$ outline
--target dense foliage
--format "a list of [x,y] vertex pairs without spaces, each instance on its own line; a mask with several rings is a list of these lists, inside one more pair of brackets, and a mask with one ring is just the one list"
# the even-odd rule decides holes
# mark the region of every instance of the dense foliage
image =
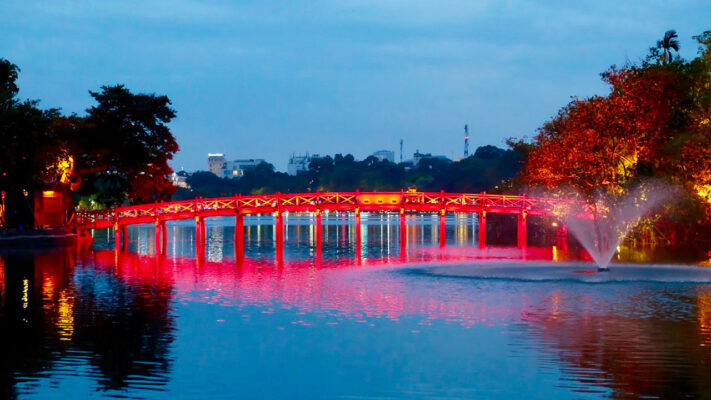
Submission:
[[709,221],[708,203],[711,199],[711,31],[695,37],[699,45],[699,56],[690,61],[684,60],[671,51],[679,49],[675,31],[668,31],[644,61],[622,67],[612,67],[601,76],[612,88],[608,95],[574,100],[541,128],[533,143],[521,180],[526,184],[552,189],[571,188],[590,198],[601,194],[610,195],[621,194],[640,181],[651,178],[669,181],[684,189],[685,194],[675,216],[687,219],[686,223]]
[[165,96],[132,93],[122,85],[109,87],[103,86],[100,92],[89,92],[97,104],[87,110],[87,115],[83,118],[74,117],[58,119],[53,129],[74,156],[74,176],[82,182],[78,190],[79,194],[103,205],[121,204],[125,202],[142,203],[169,199],[175,190],[168,177],[172,170],[167,163],[178,149],[178,145],[166,124],[175,117],[175,111],[170,108],[170,100]]
[[88,109],[85,116],[62,116],[57,109],[42,110],[36,100],[17,99],[19,68],[7,60],[0,59],[0,140],[4,144],[0,148],[0,190],[6,194],[5,226],[32,226],[32,210],[33,194],[40,190],[58,190],[68,192],[87,207],[103,207],[130,202],[145,202],[169,198],[175,190],[168,177],[172,171],[168,164],[178,146],[167,125],[175,116],[167,97],[132,93],[122,85],[101,88],[100,92],[89,92],[97,104]]
[[43,176],[39,173],[44,169],[48,155],[57,144],[56,140],[49,133],[48,129],[54,119],[58,114],[57,110],[43,110],[38,107],[38,102],[31,100],[20,101],[17,97],[19,90],[16,84],[19,68],[5,59],[0,59],[0,143],[0,191],[5,192],[5,202],[7,210],[4,216],[6,224],[14,226],[32,221],[32,211],[31,200],[25,195],[30,193],[26,191],[41,187]]
[[458,162],[449,162],[433,158],[421,160],[416,168],[407,170],[404,165],[379,160],[373,156],[359,162],[351,155],[326,156],[312,161],[308,170],[293,176],[274,171],[273,165],[264,163],[253,170],[246,172],[243,178],[237,179],[220,178],[209,172],[198,172],[189,177],[187,182],[193,190],[179,190],[176,194],[176,199],[185,199],[200,196],[206,197],[229,196],[237,193],[248,194],[281,192],[346,191],[353,191],[357,189],[365,191],[397,191],[412,187],[424,191],[477,192],[495,189],[505,180],[514,177],[521,167],[521,157],[517,151],[501,149],[493,146],[485,146],[477,149],[474,155]]

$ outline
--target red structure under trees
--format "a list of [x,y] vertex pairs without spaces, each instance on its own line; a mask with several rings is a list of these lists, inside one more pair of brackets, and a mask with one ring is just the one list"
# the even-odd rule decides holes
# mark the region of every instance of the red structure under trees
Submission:
[[[526,248],[527,216],[532,215],[558,216],[560,207],[571,204],[572,200],[512,195],[492,195],[484,192],[476,194],[458,193],[432,193],[407,191],[395,192],[339,192],[255,195],[226,197],[209,199],[197,198],[193,200],[136,205],[89,212],[78,212],[75,224],[78,232],[84,233],[91,229],[114,228],[116,249],[126,248],[126,226],[137,224],[155,224],[156,249],[164,253],[167,240],[165,221],[195,219],[197,248],[203,249],[205,242],[205,218],[235,216],[235,246],[238,256],[242,254],[244,246],[244,215],[275,214],[277,253],[283,248],[283,212],[315,212],[317,235],[317,254],[320,250],[321,211],[355,212],[356,225],[360,225],[360,212],[395,212],[403,216],[407,213],[439,213],[440,245],[445,245],[445,219],[447,213],[479,213],[479,246],[486,246],[486,227],[487,213],[518,215],[517,245]],[[567,227],[560,222],[557,237],[562,243],[567,244]],[[400,217],[401,239],[406,235],[405,218]],[[360,232],[357,228],[356,246],[360,248]]]

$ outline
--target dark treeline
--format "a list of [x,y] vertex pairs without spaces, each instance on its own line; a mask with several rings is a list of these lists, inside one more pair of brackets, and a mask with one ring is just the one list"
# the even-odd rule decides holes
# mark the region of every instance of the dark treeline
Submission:
[[95,209],[124,204],[141,203],[170,199],[175,189],[168,177],[172,171],[168,163],[178,148],[177,142],[167,126],[176,115],[167,96],[162,95],[134,93],[123,85],[101,86],[98,91],[88,91],[93,102],[84,115],[63,115],[59,109],[41,109],[39,100],[23,100],[18,97],[19,67],[0,57],[0,177],[0,227],[12,229],[35,226],[34,199],[40,192],[49,191],[60,193],[78,207]]
[[208,197],[230,196],[236,194],[255,194],[279,192],[286,193],[324,191],[353,191],[357,189],[365,191],[398,191],[402,189],[413,188],[423,191],[475,192],[496,190],[517,174],[522,165],[522,157],[518,150],[507,150],[491,146],[484,146],[477,149],[473,155],[458,162],[450,162],[434,158],[422,159],[416,168],[406,169],[404,165],[380,160],[372,156],[361,161],[355,160],[353,156],[337,154],[333,157],[328,156],[316,159],[311,162],[308,170],[293,176],[275,171],[273,165],[264,163],[249,171],[240,179],[220,178],[209,172],[196,172],[186,180],[192,189],[179,189],[174,196],[175,199],[189,199],[197,196]]

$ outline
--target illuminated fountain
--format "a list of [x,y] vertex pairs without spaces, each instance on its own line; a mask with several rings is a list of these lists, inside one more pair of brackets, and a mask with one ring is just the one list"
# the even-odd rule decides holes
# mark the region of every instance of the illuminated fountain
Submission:
[[598,266],[598,271],[609,271],[609,264],[616,251],[628,234],[643,218],[662,205],[672,200],[676,189],[667,184],[655,183],[647,183],[627,192],[622,195],[615,195],[597,196],[590,208],[582,213],[592,214],[592,218],[580,218],[573,215],[580,214],[582,210],[569,210],[567,217],[568,228],[593,259]]

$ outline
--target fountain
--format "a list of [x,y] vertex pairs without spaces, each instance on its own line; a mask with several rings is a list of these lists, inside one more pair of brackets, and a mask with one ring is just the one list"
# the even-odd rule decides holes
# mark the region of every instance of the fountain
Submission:
[[[571,208],[566,214],[568,228],[594,260],[598,267],[598,271],[608,271],[611,260],[620,245],[627,235],[639,222],[644,216],[648,215],[651,211],[672,200],[677,190],[670,185],[657,182],[648,182],[632,189],[621,195],[598,195],[586,210]],[[580,214],[592,214],[592,218],[580,217]]]

